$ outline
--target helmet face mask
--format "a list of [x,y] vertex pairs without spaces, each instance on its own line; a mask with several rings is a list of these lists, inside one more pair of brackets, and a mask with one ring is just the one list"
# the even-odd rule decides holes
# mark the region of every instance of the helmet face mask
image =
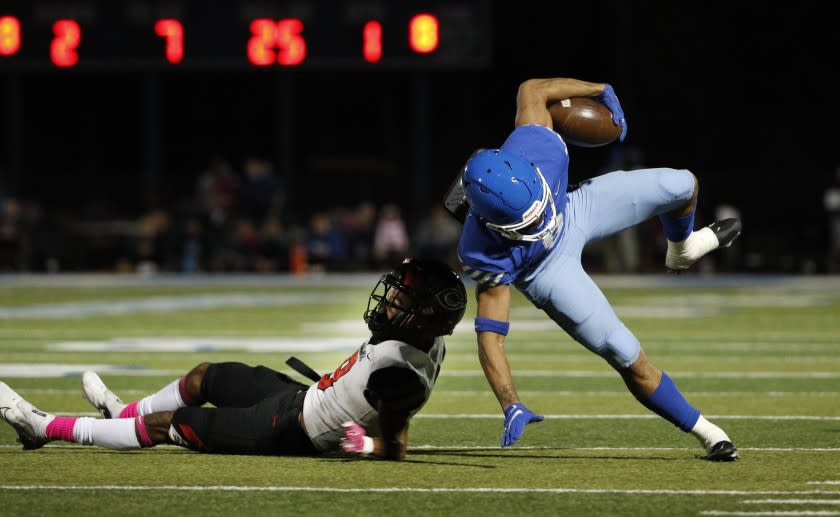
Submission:
[[406,259],[398,268],[382,276],[371,293],[364,319],[374,336],[404,339],[410,342],[451,334],[465,312],[467,302],[465,289],[458,275],[446,265],[435,260]]
[[550,189],[539,168],[519,157],[496,149],[482,150],[470,159],[465,166],[463,181],[466,196],[472,210],[484,220],[487,227],[509,239],[529,242],[541,240],[555,231],[558,226],[558,219],[554,202]]

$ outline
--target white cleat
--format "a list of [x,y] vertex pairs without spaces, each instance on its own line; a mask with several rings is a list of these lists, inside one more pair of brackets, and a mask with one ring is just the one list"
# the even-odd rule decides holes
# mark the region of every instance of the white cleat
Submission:
[[48,425],[55,417],[38,409],[24,399],[7,385],[0,381],[0,418],[13,427],[18,435],[17,441],[22,444],[24,450],[38,449],[50,441],[46,436],[46,429]]
[[734,217],[715,222],[697,231],[692,232],[686,240],[678,243],[669,241],[666,256],[666,267],[669,272],[679,273],[687,269],[699,259],[714,249],[727,247],[731,246],[732,242],[740,235],[742,227],[740,221]]
[[105,419],[117,418],[122,410],[126,405],[118,396],[108,389],[98,375],[92,371],[88,370],[83,372],[82,377],[82,385],[83,397],[101,413]]

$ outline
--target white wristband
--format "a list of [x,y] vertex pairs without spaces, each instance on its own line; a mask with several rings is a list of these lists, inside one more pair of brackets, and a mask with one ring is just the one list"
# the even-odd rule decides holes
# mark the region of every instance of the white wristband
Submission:
[[363,436],[363,444],[361,453],[366,455],[374,452],[374,439],[368,436]]

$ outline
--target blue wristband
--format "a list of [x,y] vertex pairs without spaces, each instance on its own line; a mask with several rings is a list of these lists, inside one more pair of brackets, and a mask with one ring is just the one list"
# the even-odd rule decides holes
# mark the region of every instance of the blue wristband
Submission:
[[507,335],[509,331],[510,323],[483,317],[475,317],[475,332],[493,332],[502,335]]

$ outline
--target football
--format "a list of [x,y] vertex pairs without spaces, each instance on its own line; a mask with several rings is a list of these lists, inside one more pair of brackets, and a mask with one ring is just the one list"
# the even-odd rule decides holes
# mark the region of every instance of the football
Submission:
[[587,97],[574,97],[556,102],[549,107],[555,129],[567,143],[582,147],[596,147],[608,144],[616,140],[621,135],[621,126],[613,123],[611,111],[602,103],[593,98]]

